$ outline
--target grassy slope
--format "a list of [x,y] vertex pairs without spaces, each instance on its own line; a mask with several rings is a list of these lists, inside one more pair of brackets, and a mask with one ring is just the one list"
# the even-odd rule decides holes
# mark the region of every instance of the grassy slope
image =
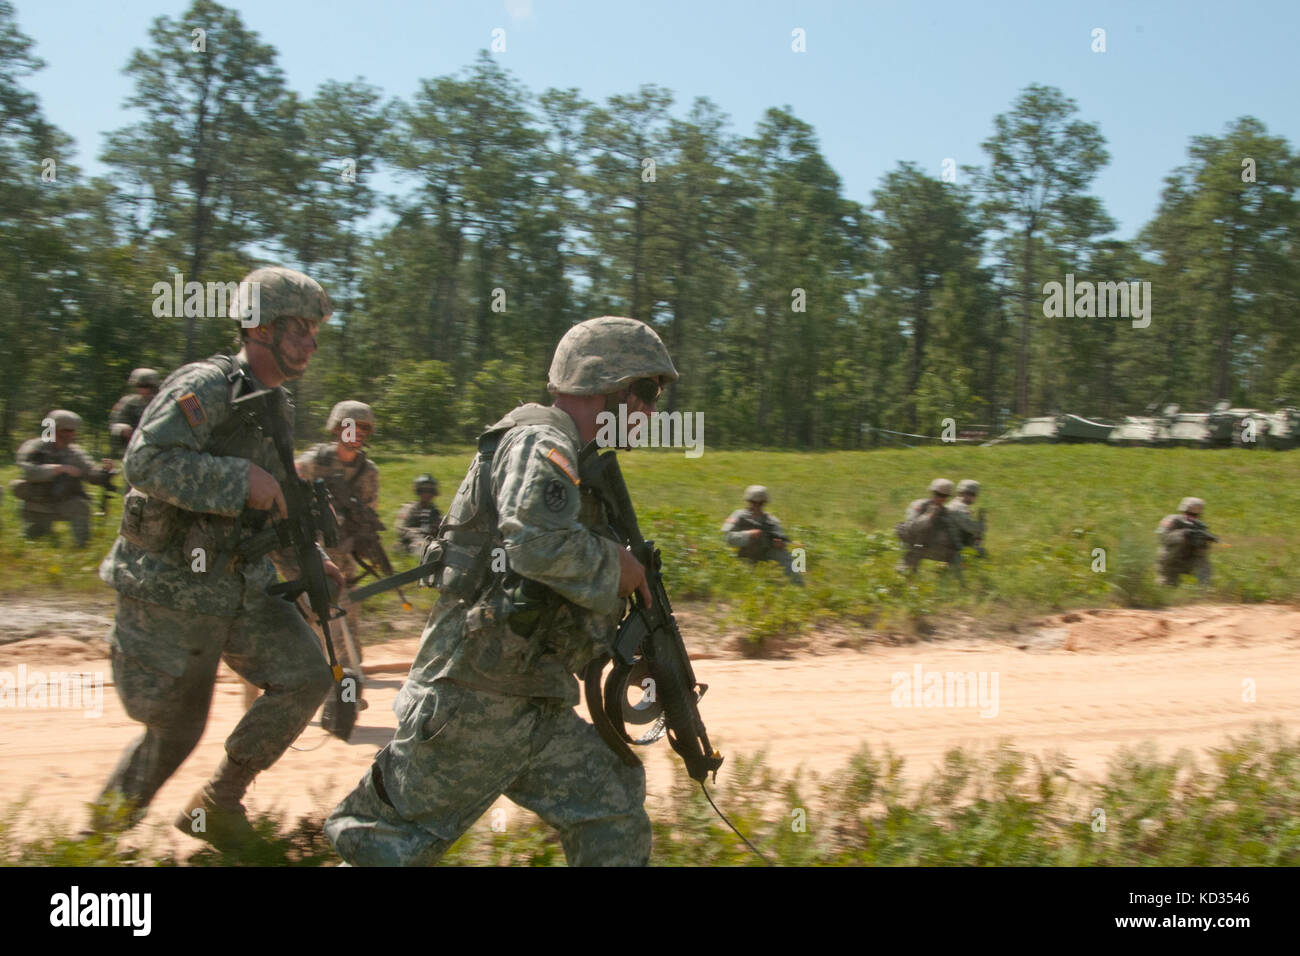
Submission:
[[[1210,527],[1232,546],[1214,551],[1215,580],[1209,599],[1228,601],[1296,600],[1300,592],[1300,499],[1290,492],[1300,460],[1294,454],[1201,449],[1119,449],[1088,445],[964,447],[815,454],[711,451],[694,460],[672,451],[638,451],[624,455],[625,471],[647,535],[655,538],[663,550],[670,593],[678,603],[700,602],[754,639],[794,632],[828,618],[854,619],[885,626],[905,626],[916,617],[950,607],[978,613],[1019,616],[1070,606],[1120,604],[1155,606],[1192,595],[1190,583],[1177,593],[1158,586],[1154,580],[1155,525],[1186,494],[1204,497]],[[891,530],[910,500],[922,495],[933,476],[980,479],[985,491],[979,503],[989,510],[988,560],[969,560],[965,588],[943,578],[932,564],[911,584],[894,571],[898,549]],[[62,554],[51,544],[22,541],[15,500],[6,496],[0,540],[0,565],[9,594],[62,591],[106,599],[110,593],[95,579],[95,566],[112,541],[119,505],[108,521],[99,520],[87,552]],[[730,557],[717,530],[750,482],[768,485],[772,508],[807,554],[807,588],[786,587],[776,566],[753,568]],[[389,522],[420,471],[430,470],[441,482],[440,506],[447,506],[471,456],[468,448],[432,456],[406,456],[381,449],[374,456],[381,469],[381,514]],[[1106,549],[1106,572],[1093,572],[1095,547]],[[399,569],[413,562],[393,556]],[[0,469],[6,481],[16,471]]]

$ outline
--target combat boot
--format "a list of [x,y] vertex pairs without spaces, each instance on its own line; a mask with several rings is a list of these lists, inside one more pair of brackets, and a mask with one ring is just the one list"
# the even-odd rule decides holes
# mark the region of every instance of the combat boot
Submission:
[[236,802],[232,805],[219,802],[211,784],[207,784],[195,794],[175,819],[176,828],[186,834],[207,842],[223,852],[256,845],[262,841],[248,820],[243,804]]

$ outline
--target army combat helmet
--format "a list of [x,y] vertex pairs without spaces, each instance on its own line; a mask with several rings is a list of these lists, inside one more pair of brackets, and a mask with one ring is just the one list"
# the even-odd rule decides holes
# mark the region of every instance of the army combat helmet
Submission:
[[280,348],[284,330],[281,319],[295,317],[311,321],[325,321],[334,312],[329,297],[318,283],[303,273],[282,267],[265,267],[251,271],[240,281],[237,294],[229,306],[229,318],[240,321],[242,337],[245,329],[260,325],[273,327],[273,339],[269,348],[281,372],[291,376],[298,374],[284,364]]
[[148,387],[155,388],[159,387],[160,379],[158,372],[153,369],[141,367],[133,370],[128,379],[128,387]]
[[765,486],[757,485],[751,485],[746,488],[743,499],[747,502],[767,502],[769,498],[768,492]]
[[56,430],[67,430],[80,431],[83,424],[81,416],[74,412],[62,409],[54,409],[45,418],[53,421]]
[[369,425],[372,430],[375,423],[372,408],[368,404],[352,400],[346,400],[338,403],[333,407],[325,427],[327,431],[332,432],[337,428],[343,427],[344,423],[349,420],[358,425]]
[[571,327],[558,344],[550,367],[547,388],[551,394],[561,393],[584,396],[603,395],[615,392],[636,380],[646,378],[654,379],[661,385],[677,381],[679,376],[660,337],[649,325],[631,318],[604,316],[583,321]]
[[932,481],[929,487],[929,492],[951,497],[954,491],[954,486],[951,480],[943,478],[939,478]]
[[1204,511],[1205,503],[1202,499],[1194,497],[1186,497],[1180,501],[1178,508],[1179,513],[1188,513],[1199,516]]
[[438,485],[436,479],[427,472],[416,477],[413,483],[413,490],[418,495],[424,493],[430,493],[436,496],[438,493]]

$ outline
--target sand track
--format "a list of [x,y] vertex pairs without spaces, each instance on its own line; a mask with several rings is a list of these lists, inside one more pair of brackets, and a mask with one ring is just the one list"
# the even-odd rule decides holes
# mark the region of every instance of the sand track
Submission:
[[[994,747],[1002,738],[1031,753],[1062,751],[1073,761],[1076,776],[1099,776],[1118,748],[1153,740],[1163,756],[1185,746],[1200,754],[1261,723],[1278,722],[1292,733],[1300,726],[1300,608],[1260,605],[1241,607],[1186,607],[1157,611],[1103,610],[1056,615],[1010,636],[919,641],[900,645],[863,638],[861,650],[819,645],[790,660],[757,660],[720,656],[696,661],[697,676],[711,686],[701,708],[715,745],[725,754],[765,752],[773,767],[836,771],[863,742],[878,750],[887,745],[906,758],[909,780],[921,779],[951,746]],[[28,795],[32,816],[82,826],[84,802],[92,799],[138,727],[125,715],[113,689],[103,636],[90,637],[95,621],[78,618],[65,635],[54,623],[34,621],[27,607],[5,605],[0,616],[40,636],[0,633],[0,675],[71,670],[103,674],[102,716],[88,717],[80,710],[0,705],[0,805]],[[396,724],[390,706],[417,642],[412,638],[366,648],[369,708],[349,744],[326,736],[315,720],[297,743],[311,752],[291,751],[258,780],[247,801],[251,810],[278,809],[294,815],[333,805],[358,779]],[[240,686],[223,667],[205,735],[196,750],[160,793],[150,814],[148,832],[164,834],[166,822],[220,761],[223,740],[242,714]],[[663,742],[648,753],[650,802],[666,792],[672,775],[683,773]],[[936,697],[932,675],[973,674],[976,693],[983,675],[984,701]]]

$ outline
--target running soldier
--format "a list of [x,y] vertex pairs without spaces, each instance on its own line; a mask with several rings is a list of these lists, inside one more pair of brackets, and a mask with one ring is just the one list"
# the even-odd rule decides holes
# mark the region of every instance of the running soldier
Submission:
[[109,417],[110,451],[112,457],[120,460],[124,455],[131,438],[145,411],[157,394],[160,382],[159,374],[151,368],[136,368],[129,376],[128,385],[133,391],[122,396],[113,407]]
[[443,517],[433,500],[438,494],[437,480],[427,473],[419,475],[414,481],[413,489],[419,500],[401,506],[396,518],[396,529],[400,545],[406,553],[418,556],[422,555],[428,542],[436,536]]
[[[606,653],[630,593],[649,594],[643,566],[611,537],[600,501],[583,488],[577,471],[580,449],[596,438],[601,411],[653,412],[662,386],[679,378],[661,339],[647,324],[629,318],[603,317],[576,324],[562,338],[553,357],[548,384],[554,406],[526,405],[514,409],[480,438],[480,450],[449,508],[442,539],[446,559],[438,580],[440,591],[413,666],[394,706],[400,723],[393,739],[325,823],[325,832],[344,860],[355,865],[432,865],[503,794],[557,829],[569,865],[645,865],[650,853],[651,827],[645,808],[645,768],[625,765],[590,724],[573,711],[579,697],[575,674]],[[553,595],[539,618],[520,609],[517,596],[534,588]]]
[[[324,479],[339,520],[339,538],[337,547],[327,549],[327,553],[349,582],[358,577],[359,569],[353,556],[364,536],[376,534],[384,526],[378,521],[379,473],[377,467],[366,455],[363,447],[374,433],[375,421],[372,407],[359,401],[347,400],[334,405],[326,424],[326,430],[334,436],[334,442],[319,443],[298,457],[295,463],[299,475],[306,480]],[[357,682],[356,710],[365,710],[368,705],[361,693],[360,606],[352,603],[340,624],[343,638],[336,650],[338,662],[349,676]],[[356,713],[343,715],[336,712],[341,705],[331,696],[327,701],[321,724],[344,740],[349,739]]]
[[[115,686],[128,715],[146,726],[143,735],[127,747],[95,806],[92,825],[99,829],[134,825],[158,791],[191,752],[204,732],[219,660],[265,691],[244,715],[225,742],[225,757],[209,782],[184,805],[174,822],[181,831],[224,848],[257,841],[240,800],[256,775],[271,766],[304,729],[332,686],[332,676],[317,638],[297,605],[266,594],[277,575],[269,557],[224,560],[263,525],[268,513],[285,515],[284,470],[262,425],[234,404],[235,399],[302,376],[317,348],[315,335],[333,309],[322,287],[304,274],[279,267],[254,270],[243,279],[229,316],[240,321],[239,352],[189,364],[171,374],[135,429],[123,464],[134,489],[124,498],[121,532],[100,567],[100,577],[118,591],[115,623],[109,635]],[[324,559],[324,571],[340,589],[345,585],[339,569]],[[293,410],[286,392],[281,394],[285,417],[291,422]],[[291,551],[278,563],[295,566]]]

